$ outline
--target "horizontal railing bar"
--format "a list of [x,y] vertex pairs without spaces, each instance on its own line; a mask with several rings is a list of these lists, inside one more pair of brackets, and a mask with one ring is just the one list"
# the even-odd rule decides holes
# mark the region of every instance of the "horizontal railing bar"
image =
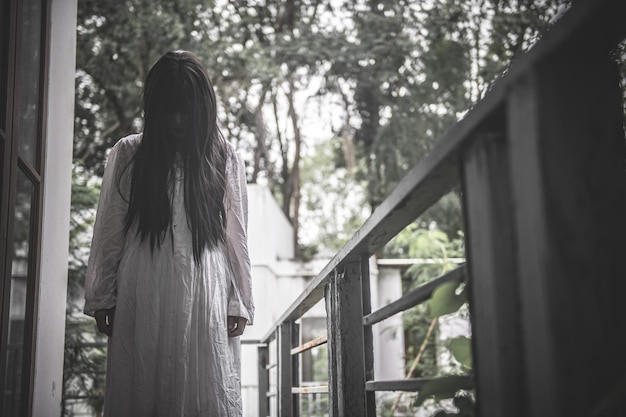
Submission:
[[278,391],[271,391],[267,392],[266,396],[269,397],[276,397],[278,395],[277,392]]
[[461,266],[411,291],[395,301],[363,317],[363,325],[372,325],[382,321],[402,311],[422,303],[430,298],[434,290],[440,285],[446,282],[454,281],[458,282],[462,282],[465,278],[466,273],[465,266]]
[[66,348],[104,348],[108,346],[108,342],[85,342],[83,343],[73,343],[67,344]]
[[328,393],[329,391],[328,385],[319,385],[317,386],[295,387],[294,388],[293,386],[291,390],[292,394],[302,394],[323,393]]
[[[579,52],[599,53],[615,46],[626,34],[626,2],[611,0],[593,0],[595,1],[576,2],[551,30],[546,32],[541,41],[527,53],[521,55],[502,77],[496,81],[484,97],[438,141],[429,154],[409,172],[348,241],[280,317],[267,335],[261,339],[265,343],[277,327],[283,323],[296,320],[323,298],[325,285],[333,270],[349,260],[375,253],[396,235],[459,183],[458,160],[461,151],[472,141],[477,141],[484,137],[481,133],[503,129],[503,125],[493,120],[503,120],[508,91],[517,79],[530,71],[537,63],[562,50],[584,41],[585,45],[595,45],[597,49],[585,48]],[[503,117],[494,118],[495,114]]]
[[87,400],[96,399],[100,400],[103,399],[103,395],[68,395],[63,397],[65,401],[66,400]]
[[276,363],[270,363],[272,364],[267,364],[265,367],[266,370],[269,370],[278,366],[278,364]]
[[323,336],[319,337],[303,344],[295,348],[291,349],[291,355],[295,355],[311,349],[313,348],[321,345],[327,343],[328,338],[326,334]]
[[263,342],[269,345],[270,342],[277,340],[277,331],[276,333],[277,326],[275,329],[271,330],[267,333],[265,334],[261,340]]
[[[399,380],[366,381],[366,391],[419,391],[427,383],[441,378],[434,377],[436,378],[415,378]],[[459,381],[461,381],[460,387],[463,389],[470,389],[474,387],[473,377],[469,376],[459,376]]]
[[383,258],[376,261],[378,266],[404,266],[428,264],[446,264],[451,263],[458,264],[462,264],[466,262],[466,258]]
[[250,345],[267,346],[267,343],[261,342],[260,340],[248,339],[243,339],[239,342],[243,345]]

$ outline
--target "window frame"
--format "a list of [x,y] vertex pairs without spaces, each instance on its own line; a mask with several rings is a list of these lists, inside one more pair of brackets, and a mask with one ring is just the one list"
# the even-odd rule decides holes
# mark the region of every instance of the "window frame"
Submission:
[[[24,6],[25,2],[18,0],[8,0],[5,19],[8,29],[5,40],[6,56],[0,57],[6,61],[0,63],[6,67],[6,80],[0,80],[6,84],[6,101],[6,123],[5,130],[0,129],[0,156],[2,160],[1,175],[0,240],[0,263],[3,279],[0,285],[0,375],[6,375],[9,330],[14,234],[14,222],[18,172],[24,174],[33,185],[33,193],[31,197],[27,287],[24,323],[24,336],[20,406],[20,415],[32,416],[35,375],[35,354],[39,293],[43,211],[46,135],[47,99],[47,80],[49,71],[50,7],[51,0],[31,0],[41,2],[41,30],[39,42],[40,54],[37,81],[39,83],[37,121],[37,147],[34,167],[19,154],[20,92],[21,37]],[[5,408],[5,377],[0,379],[0,411]]]

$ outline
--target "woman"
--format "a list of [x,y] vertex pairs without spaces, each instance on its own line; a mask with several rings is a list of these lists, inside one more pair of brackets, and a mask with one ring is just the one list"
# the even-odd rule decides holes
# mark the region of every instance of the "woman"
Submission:
[[109,417],[200,416],[241,416],[240,367],[240,346],[238,337],[253,319],[254,309],[251,291],[250,263],[247,248],[247,195],[243,161],[221,135],[216,123],[216,98],[206,70],[196,56],[189,51],[167,52],[150,70],[144,88],[144,125],[142,134],[125,137],[112,148],[105,168],[86,279],[85,313],[95,316],[99,330],[109,336],[104,414]]

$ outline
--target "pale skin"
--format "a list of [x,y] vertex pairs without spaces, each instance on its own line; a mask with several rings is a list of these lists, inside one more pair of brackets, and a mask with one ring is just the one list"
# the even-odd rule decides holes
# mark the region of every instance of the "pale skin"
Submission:
[[[97,310],[94,315],[99,333],[103,333],[109,337],[112,337],[115,309],[107,309]],[[243,317],[233,316],[228,316],[227,320],[228,334],[229,337],[237,337],[242,335],[245,329],[247,323],[247,319]]]

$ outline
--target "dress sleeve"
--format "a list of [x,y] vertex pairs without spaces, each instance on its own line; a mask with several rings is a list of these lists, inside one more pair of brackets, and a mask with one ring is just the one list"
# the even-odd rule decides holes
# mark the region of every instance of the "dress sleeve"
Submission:
[[126,200],[121,196],[119,174],[125,168],[121,166],[123,157],[119,155],[119,146],[114,146],[109,155],[105,167],[101,188],[92,239],[85,283],[85,300],[84,313],[93,316],[96,310],[113,308],[116,304],[117,272],[124,244],[124,221],[128,205]]
[[228,302],[228,315],[246,318],[249,324],[253,324],[254,312],[251,277],[251,268],[248,250],[247,240],[248,202],[244,162],[239,154],[233,154],[229,159],[227,173],[228,177],[227,181],[226,206],[227,214],[226,237],[226,245],[232,271],[232,278]]

